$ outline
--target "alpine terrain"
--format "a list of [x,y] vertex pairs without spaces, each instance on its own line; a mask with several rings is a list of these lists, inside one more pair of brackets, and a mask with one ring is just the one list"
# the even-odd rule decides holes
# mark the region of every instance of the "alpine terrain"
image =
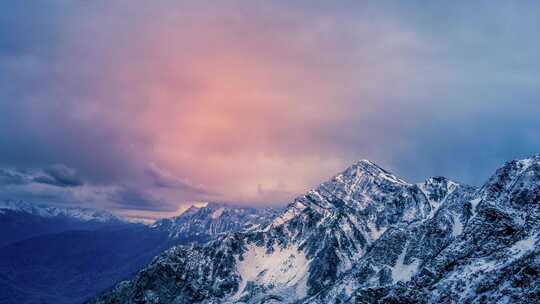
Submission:
[[224,234],[204,245],[176,246],[158,256],[132,280],[123,282],[105,294],[91,301],[96,304],[117,303],[394,303],[540,303],[540,161],[540,155],[531,158],[505,163],[480,189],[460,184],[442,177],[432,177],[419,184],[406,182],[369,161],[359,161],[321,185],[294,200],[282,213],[268,224]]
[[36,303],[48,303],[73,304],[83,302],[123,280],[130,279],[157,255],[175,245],[184,244],[203,243],[225,232],[237,231],[250,226],[269,222],[276,213],[273,209],[260,209],[230,206],[212,203],[200,208],[193,207],[175,218],[160,220],[150,226],[126,221],[107,212],[81,208],[67,208],[33,204],[22,201],[0,201],[0,304]]
[[203,243],[213,238],[222,233],[242,230],[246,228],[252,228],[267,224],[275,217],[279,215],[278,209],[270,208],[257,208],[234,206],[217,203],[209,203],[203,207],[192,206],[177,217],[163,219],[156,221],[151,227],[157,230],[167,232],[169,237],[183,243],[189,243],[194,242],[199,243]]
[[80,230],[87,231],[113,227],[125,224],[125,221],[112,214],[105,211],[86,208],[67,208],[36,204],[29,203],[24,201],[6,200],[0,200],[0,247],[11,243],[38,236],[54,233],[58,233],[71,230]]

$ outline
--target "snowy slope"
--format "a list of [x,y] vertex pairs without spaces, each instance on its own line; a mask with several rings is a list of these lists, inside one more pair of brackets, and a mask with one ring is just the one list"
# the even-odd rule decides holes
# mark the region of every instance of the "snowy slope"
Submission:
[[540,156],[525,160],[508,162],[479,190],[439,177],[430,178],[419,184],[408,183],[368,161],[360,161],[292,202],[281,215],[264,227],[227,234],[203,246],[176,247],[161,255],[132,281],[120,284],[116,289],[97,299],[93,303],[375,303],[452,303],[468,301],[481,303],[485,299],[518,303],[516,296],[522,294],[533,303],[539,293],[538,237],[540,230]]

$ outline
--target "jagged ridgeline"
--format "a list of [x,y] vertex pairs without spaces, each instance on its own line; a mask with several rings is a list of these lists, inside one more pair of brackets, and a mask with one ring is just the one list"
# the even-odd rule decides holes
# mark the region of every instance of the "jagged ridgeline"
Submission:
[[272,222],[259,228],[226,234],[204,245],[174,247],[159,256],[131,281],[122,283],[109,292],[92,301],[94,303],[540,303],[540,249],[537,241],[540,236],[540,155],[529,159],[507,162],[478,190],[437,176],[419,184],[411,184],[368,161],[360,161],[315,189],[296,199]]
[[203,207],[195,207],[194,205],[177,217],[162,219],[155,222],[151,228],[161,231],[166,232],[170,238],[183,243],[202,243],[210,240],[218,235],[223,233],[237,231],[245,229],[254,229],[262,225],[268,224],[272,219],[278,215],[281,209],[275,208],[255,208],[234,206],[217,203],[209,203]]

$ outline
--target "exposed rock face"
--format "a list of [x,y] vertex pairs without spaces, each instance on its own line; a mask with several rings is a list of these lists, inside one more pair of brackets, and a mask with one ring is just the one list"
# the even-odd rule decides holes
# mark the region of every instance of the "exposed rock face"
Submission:
[[203,207],[197,207],[193,206],[177,217],[159,220],[150,227],[158,230],[167,232],[170,238],[185,243],[202,243],[206,242],[220,234],[228,232],[233,232],[245,229],[251,229],[268,224],[278,215],[281,210],[274,208],[258,208],[234,206],[223,204],[213,203],[209,203]]
[[158,257],[132,281],[122,283],[110,292],[96,299],[93,303],[496,303],[537,303],[540,299],[540,250],[537,240],[540,236],[540,155],[526,160],[508,162],[501,168],[479,190],[438,177],[431,178],[420,184],[407,183],[368,161],[360,161],[308,193],[295,199],[280,216],[264,227],[226,234],[203,246],[175,247]]

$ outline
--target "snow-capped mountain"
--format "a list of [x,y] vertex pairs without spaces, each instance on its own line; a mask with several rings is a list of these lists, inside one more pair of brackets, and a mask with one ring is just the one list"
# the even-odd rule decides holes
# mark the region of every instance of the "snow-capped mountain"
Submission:
[[461,233],[448,245],[440,248],[440,251],[421,262],[412,279],[403,284],[383,286],[373,290],[359,289],[354,294],[354,299],[360,303],[386,302],[445,303],[540,303],[540,208],[540,155],[528,159],[508,162],[501,168],[474,194],[473,198],[465,201],[466,213],[463,229],[459,229]]
[[69,304],[80,303],[123,280],[131,278],[157,255],[175,245],[184,245],[207,242],[225,232],[236,231],[256,225],[270,222],[277,214],[273,209],[260,209],[214,204],[199,208],[192,207],[178,217],[160,220],[151,226],[123,221],[108,213],[89,209],[60,208],[13,201],[3,201],[0,206],[0,283],[0,303],[58,303]]
[[439,177],[430,178],[419,184],[408,183],[368,161],[360,161],[321,185],[296,199],[272,222],[259,228],[225,234],[204,245],[174,247],[159,256],[132,281],[123,282],[110,292],[96,299],[92,303],[463,303],[537,303],[540,299],[540,249],[537,244],[540,231],[540,155],[525,160],[509,162],[500,168],[480,190]]
[[47,205],[35,204],[22,201],[8,200],[0,201],[0,215],[4,214],[8,211],[28,214],[36,216],[51,218],[54,217],[63,217],[83,221],[109,222],[112,221],[122,221],[122,219],[106,211],[87,208],[65,207],[58,207]]
[[40,205],[22,201],[8,200],[2,200],[0,203],[0,247],[8,244],[43,235],[73,230],[82,230],[87,231],[122,225],[126,222],[112,214],[104,211],[80,208],[64,208],[45,205]]
[[192,206],[177,217],[158,220],[151,227],[168,233],[170,238],[187,242],[205,242],[223,233],[237,231],[248,228],[254,228],[269,223],[272,219],[278,215],[278,209],[272,208],[257,208],[234,206],[216,203],[209,203],[203,207]]

